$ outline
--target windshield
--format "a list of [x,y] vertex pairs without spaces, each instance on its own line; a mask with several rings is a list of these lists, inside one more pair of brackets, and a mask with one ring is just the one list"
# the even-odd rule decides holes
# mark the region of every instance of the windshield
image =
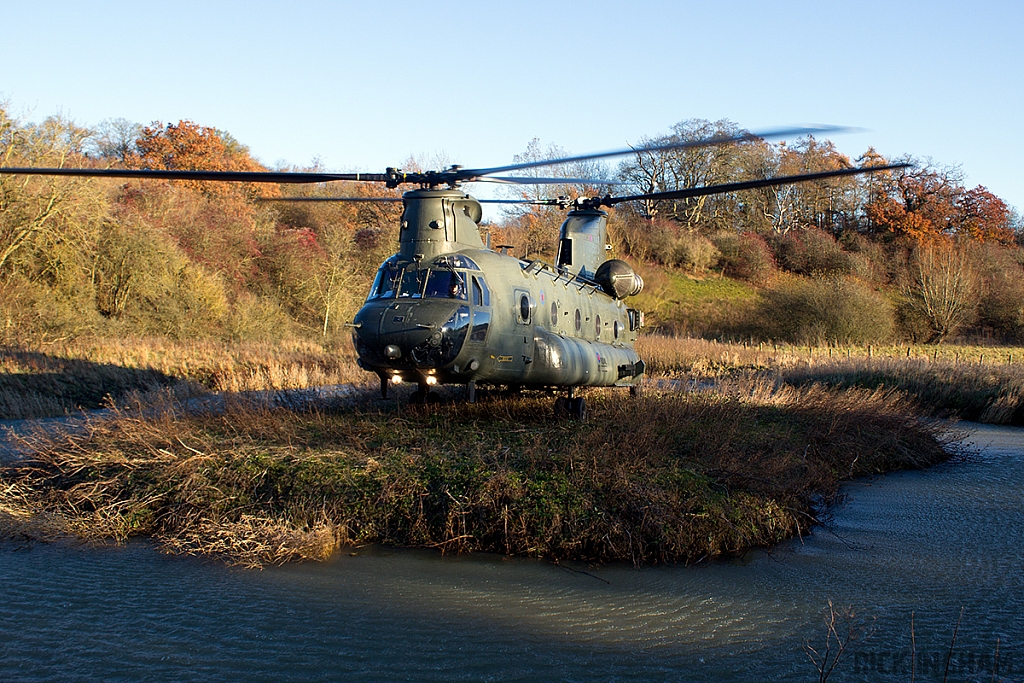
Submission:
[[371,289],[369,299],[380,298],[390,298],[395,296],[395,287],[402,270],[400,266],[392,262],[388,261],[381,265],[378,271]]
[[429,298],[447,298],[463,300],[467,300],[467,288],[464,273],[448,270],[432,270],[427,279],[425,296]]
[[422,298],[424,281],[428,272],[429,271],[416,269],[414,266],[410,266],[403,274],[401,280],[401,284],[398,295],[399,298]]

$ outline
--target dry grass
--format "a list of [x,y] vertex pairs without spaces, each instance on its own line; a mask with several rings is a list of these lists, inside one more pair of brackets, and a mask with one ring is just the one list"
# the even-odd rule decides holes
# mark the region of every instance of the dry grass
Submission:
[[133,394],[161,393],[171,387],[181,399],[208,391],[230,392],[296,389],[327,385],[366,382],[369,375],[356,366],[354,352],[349,345],[327,348],[311,342],[295,342],[284,344],[230,344],[215,341],[177,342],[161,339],[136,339],[132,340],[93,340],[29,349],[0,348],[0,420],[55,416],[98,407],[109,401],[122,402]]
[[998,424],[1024,425],[1024,349],[1017,347],[938,346],[803,347],[732,343],[658,336],[641,337],[637,345],[651,375],[702,380],[736,379],[746,377],[773,377],[793,385],[823,384],[830,387],[897,390],[914,399],[921,413]]
[[591,419],[585,424],[552,421],[550,399],[527,396],[408,409],[367,397],[337,412],[300,414],[239,403],[219,415],[186,413],[171,401],[160,410],[115,411],[110,418],[92,422],[85,433],[54,438],[39,434],[27,440],[33,455],[2,472],[0,536],[43,538],[67,534],[93,540],[122,540],[134,534],[154,535],[169,552],[202,553],[249,566],[326,556],[339,544],[377,542],[464,552],[474,550],[593,561],[692,562],[724,552],[773,543],[811,526],[816,502],[831,500],[844,478],[902,468],[927,466],[947,457],[933,428],[913,418],[899,394],[889,391],[828,391],[819,386],[798,388],[764,380],[751,380],[694,393],[654,392],[634,401],[612,390],[590,392]]

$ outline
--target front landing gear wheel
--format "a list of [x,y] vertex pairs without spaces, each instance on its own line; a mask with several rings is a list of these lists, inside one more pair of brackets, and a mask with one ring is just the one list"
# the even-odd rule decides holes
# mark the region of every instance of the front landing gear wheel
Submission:
[[576,397],[568,400],[568,405],[569,415],[575,420],[583,423],[586,419],[586,403],[584,398],[580,397]]
[[427,392],[419,389],[410,394],[408,401],[408,405],[422,405],[426,403],[427,399]]

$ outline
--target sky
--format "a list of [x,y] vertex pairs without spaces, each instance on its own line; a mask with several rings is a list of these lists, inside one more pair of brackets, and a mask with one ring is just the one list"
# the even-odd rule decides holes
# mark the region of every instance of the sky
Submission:
[[202,2],[0,0],[0,97],[11,113],[33,122],[58,112],[85,126],[118,117],[145,124],[185,119],[229,132],[266,165],[319,163],[333,171],[381,171],[415,156],[476,168],[506,164],[534,138],[577,154],[621,148],[664,133],[683,119],[728,119],[752,131],[806,124],[857,126],[865,131],[831,136],[839,149],[855,159],[871,145],[888,158],[908,154],[962,170],[967,187],[982,186],[1024,211],[1024,40],[1024,3],[1008,0],[967,3],[942,0],[752,1],[483,1],[470,2],[206,0]]

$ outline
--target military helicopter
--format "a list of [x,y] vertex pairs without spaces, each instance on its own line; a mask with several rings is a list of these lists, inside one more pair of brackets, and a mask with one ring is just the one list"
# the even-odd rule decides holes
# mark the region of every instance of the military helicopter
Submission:
[[[398,251],[379,267],[366,301],[350,323],[360,367],[379,376],[381,395],[386,399],[390,386],[405,383],[418,385],[409,398],[411,404],[432,401],[434,385],[465,384],[467,400],[475,402],[479,385],[564,391],[555,401],[555,413],[583,420],[586,415],[585,398],[576,395],[577,386],[627,387],[636,396],[646,368],[634,347],[645,316],[623,300],[642,291],[643,280],[626,261],[607,258],[607,207],[630,201],[679,199],[902,168],[905,164],[846,169],[634,195],[552,199],[532,201],[569,210],[560,228],[555,263],[517,258],[480,237],[481,203],[519,200],[477,200],[461,190],[463,183],[481,181],[528,185],[563,184],[609,185],[609,180],[499,176],[508,172],[611,157],[844,130],[836,127],[813,127],[731,135],[479,169],[467,169],[457,165],[441,171],[409,172],[388,168],[385,173],[251,172],[126,169],[0,168],[1,174],[25,174],[280,183],[287,184],[339,181],[378,182],[392,189],[407,183],[420,186],[403,194]],[[302,201],[310,198],[284,198],[275,201]],[[344,201],[368,201],[364,199],[323,198]]]

